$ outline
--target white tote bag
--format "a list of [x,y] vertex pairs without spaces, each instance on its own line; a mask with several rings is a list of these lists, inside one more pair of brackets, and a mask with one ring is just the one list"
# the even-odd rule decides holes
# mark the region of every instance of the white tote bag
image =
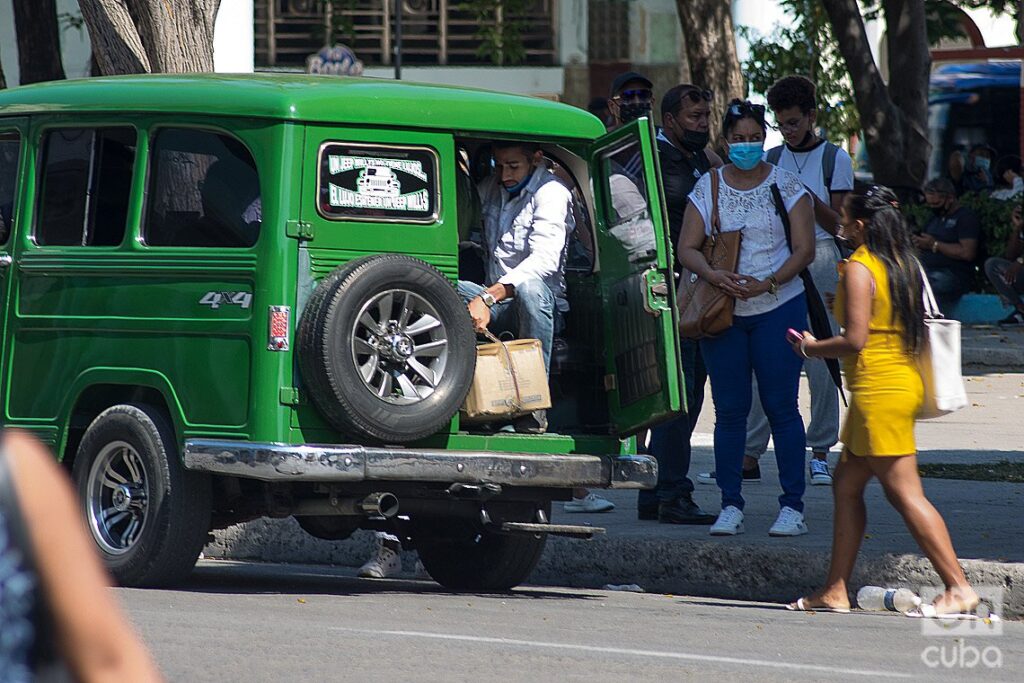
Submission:
[[938,307],[926,275],[922,268],[923,292],[925,312],[925,343],[918,357],[918,364],[924,386],[924,402],[917,419],[930,419],[942,416],[965,407],[968,401],[961,370],[961,322],[944,318]]

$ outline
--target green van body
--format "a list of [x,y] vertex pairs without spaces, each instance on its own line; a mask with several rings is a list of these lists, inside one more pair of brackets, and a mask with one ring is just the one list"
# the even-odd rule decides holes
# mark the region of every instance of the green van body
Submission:
[[[323,537],[344,538],[356,528],[396,528],[418,547],[453,539],[444,529],[456,518],[540,551],[550,503],[568,498],[573,487],[651,487],[657,478],[654,460],[635,453],[635,433],[684,410],[670,262],[652,127],[646,119],[608,134],[596,118],[582,110],[542,100],[487,92],[376,80],[275,75],[163,75],[102,78],[41,84],[0,92],[0,143],[18,149],[6,235],[0,249],[3,424],[37,434],[71,469],[92,423],[112,405],[142,406],[162,419],[170,467],[211,493],[194,505],[209,506],[200,533],[183,530],[181,539],[253,517],[299,515],[322,522],[303,527]],[[582,423],[541,435],[478,431],[453,416],[449,427],[416,442],[393,446],[341,432],[324,419],[304,390],[294,338],[306,301],[322,279],[353,260],[377,254],[401,254],[428,263],[454,283],[459,271],[458,145],[474,146],[495,138],[540,142],[577,181],[585,230],[593,230],[591,265],[566,272],[576,325],[587,324],[604,368],[590,373],[607,412],[595,429]],[[155,246],[147,241],[148,192],[156,176],[154,137],[166,130],[210,133],[239,142],[256,163],[262,212],[258,237],[251,246]],[[45,172],[59,180],[57,151],[48,167],[44,141],[91,130],[94,151],[102,139],[134,140],[134,160],[118,162],[127,197],[123,238],[119,226],[86,226],[85,237],[107,245],[49,245],[38,234]],[[435,165],[433,213],[418,221],[330,215],[317,199],[321,189],[321,154],[339,144],[354,149],[421,150]],[[638,157],[652,243],[634,254],[614,228],[608,158],[614,152]],[[160,550],[107,547],[98,541],[117,577],[125,583],[158,583],[177,578],[196,558],[177,560],[178,570],[119,570],[118,556],[145,552],[170,563]],[[531,567],[489,579],[452,578],[434,559],[440,581],[454,587],[507,587],[523,580]],[[402,503],[403,519],[368,503],[355,512],[344,502],[392,492]],[[283,312],[286,335],[271,338],[274,311]],[[74,472],[83,496],[88,497],[87,473]],[[507,556],[491,549],[485,561],[508,563]],[[84,215],[111,210],[85,201]],[[486,514],[511,500],[508,514]],[[0,164],[0,213],[5,170]]]

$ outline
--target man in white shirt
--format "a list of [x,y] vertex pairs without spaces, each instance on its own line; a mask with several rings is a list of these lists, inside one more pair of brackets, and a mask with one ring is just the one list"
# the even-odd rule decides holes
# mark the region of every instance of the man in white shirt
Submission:
[[[820,294],[827,302],[834,296],[838,283],[838,263],[842,257],[835,241],[843,200],[854,185],[852,161],[848,153],[816,134],[816,87],[810,80],[801,76],[787,76],[776,82],[767,92],[767,99],[785,143],[765,153],[766,160],[797,174],[812,195],[816,225],[816,256],[808,270]],[[828,451],[838,442],[839,422],[839,393],[822,359],[812,359],[804,362],[811,396],[811,419],[807,429],[807,444],[812,453],[809,469],[811,485],[831,485],[832,479],[827,462]],[[769,427],[755,389],[752,411],[748,421],[745,472],[759,470],[758,459],[768,447]],[[831,315],[830,307],[826,306],[834,333],[839,328]]]
[[[563,272],[569,235],[574,228],[571,193],[545,165],[542,151],[537,144],[498,141],[492,144],[495,166],[494,173],[479,184],[487,286],[459,280],[458,290],[467,303],[477,331],[509,332],[519,338],[535,338],[541,342],[546,370],[549,366],[554,334],[563,328],[562,316],[569,309]],[[544,432],[547,423],[543,410],[516,421],[517,431]]]

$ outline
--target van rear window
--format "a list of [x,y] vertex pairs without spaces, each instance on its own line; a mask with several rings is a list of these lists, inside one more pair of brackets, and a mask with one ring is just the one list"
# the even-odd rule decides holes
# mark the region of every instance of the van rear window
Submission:
[[70,128],[50,130],[43,137],[42,173],[35,236],[36,244],[59,246],[115,246],[121,243],[125,234],[136,147],[136,131],[129,127],[106,128]]
[[0,244],[5,244],[13,228],[17,196],[17,185],[20,144],[20,136],[16,133],[2,132],[0,136]]
[[368,221],[395,221],[425,223],[436,222],[439,210],[436,152],[427,148],[421,148],[325,143],[320,150],[318,191],[318,212],[327,219],[348,219]]
[[253,157],[241,142],[222,133],[190,129],[161,128],[156,134],[151,145],[149,183],[144,240],[149,246],[250,247],[257,243],[262,221],[262,202],[259,178]]

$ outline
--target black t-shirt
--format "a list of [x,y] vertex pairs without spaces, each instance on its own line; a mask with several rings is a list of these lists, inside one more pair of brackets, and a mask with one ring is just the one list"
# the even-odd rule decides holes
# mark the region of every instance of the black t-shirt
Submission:
[[689,195],[702,175],[710,170],[712,164],[703,150],[691,156],[686,154],[667,141],[659,137],[658,144],[661,173],[668,215],[670,237],[673,250],[677,247]]
[[[933,237],[939,242],[954,244],[964,239],[980,240],[981,236],[980,222],[976,214],[968,207],[960,207],[951,213],[943,216],[934,215],[925,226],[923,232]],[[947,270],[967,279],[973,275],[973,263],[952,258],[940,253],[934,253],[929,250],[921,252],[921,260],[925,268],[931,270]]]

